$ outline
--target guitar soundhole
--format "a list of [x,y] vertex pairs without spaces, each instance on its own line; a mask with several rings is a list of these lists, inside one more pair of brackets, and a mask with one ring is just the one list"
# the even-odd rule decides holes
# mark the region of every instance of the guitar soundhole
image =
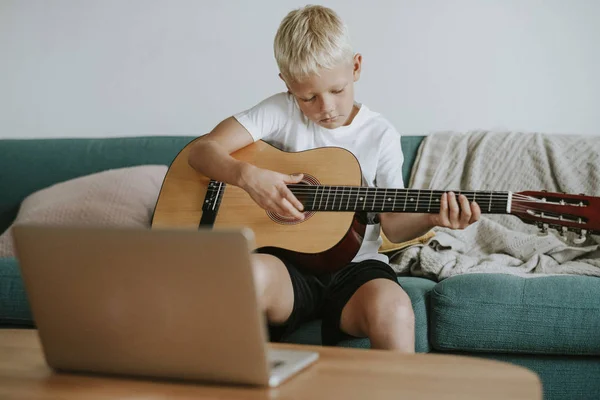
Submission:
[[[292,217],[284,216],[277,213],[266,211],[266,212],[270,219],[279,224],[286,225],[293,225],[298,224],[304,222],[313,216],[315,213],[314,211],[310,211],[304,212],[304,220],[297,220]],[[320,182],[313,176],[305,173],[303,179],[298,183],[307,186],[316,185],[320,185]],[[295,195],[299,201],[303,202],[308,195],[303,196],[299,193]]]

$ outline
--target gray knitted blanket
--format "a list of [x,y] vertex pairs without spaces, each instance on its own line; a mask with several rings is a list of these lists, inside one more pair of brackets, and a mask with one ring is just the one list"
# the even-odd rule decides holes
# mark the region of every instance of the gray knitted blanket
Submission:
[[[443,132],[427,136],[420,147],[409,184],[411,188],[446,190],[544,191],[600,196],[600,136],[552,135],[512,132]],[[600,237],[592,236],[584,243],[577,245],[573,243],[574,233],[568,233],[565,242],[552,229],[547,236],[540,236],[537,227],[524,223],[514,215],[483,214],[481,220],[463,230],[435,228],[435,236],[425,244],[412,246],[391,256],[390,263],[397,273],[422,276],[438,280],[465,273],[504,273],[530,277],[563,274],[600,276]]]

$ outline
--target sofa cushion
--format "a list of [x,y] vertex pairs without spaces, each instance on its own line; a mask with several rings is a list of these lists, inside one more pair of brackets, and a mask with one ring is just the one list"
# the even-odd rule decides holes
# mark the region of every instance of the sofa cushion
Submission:
[[496,353],[550,354],[563,355],[600,355],[600,278],[584,276],[549,276],[530,278],[499,274],[469,274],[449,278],[438,283],[431,293],[431,319],[430,332],[431,344],[434,349],[444,351],[462,351]]
[[[425,353],[430,351],[428,336],[428,319],[429,293],[435,285],[435,282],[427,279],[415,277],[399,277],[398,280],[411,299],[415,316],[415,348],[417,352]],[[287,342],[303,344],[321,345],[321,323],[319,319],[306,323],[290,335],[283,340]],[[370,348],[370,341],[366,338],[358,338],[341,341],[338,345],[344,347]]]
[[[33,193],[24,199],[14,223],[89,225],[102,225],[136,227],[149,227],[155,204],[165,175],[167,171],[167,166],[159,165],[140,166],[108,170],[61,182]],[[12,238],[12,227],[0,235],[0,257],[11,257],[15,255]]]
[[14,258],[0,258],[0,327],[34,327],[33,320],[17,260]]

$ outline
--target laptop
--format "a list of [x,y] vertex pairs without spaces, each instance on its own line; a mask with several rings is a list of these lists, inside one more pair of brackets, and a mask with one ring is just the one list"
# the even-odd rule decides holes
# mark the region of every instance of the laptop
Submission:
[[258,306],[250,263],[253,236],[250,230],[221,231],[211,230],[186,230],[61,226],[22,224],[13,227],[16,254],[19,260],[24,283],[46,361],[50,367],[58,371],[92,373],[276,387],[317,360],[318,352],[273,349],[269,348],[266,320]]

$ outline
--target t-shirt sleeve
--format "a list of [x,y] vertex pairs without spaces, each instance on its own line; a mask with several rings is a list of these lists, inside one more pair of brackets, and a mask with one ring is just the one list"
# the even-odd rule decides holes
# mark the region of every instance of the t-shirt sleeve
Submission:
[[376,187],[396,188],[397,189],[405,187],[403,182],[402,169],[404,159],[401,144],[401,137],[399,133],[392,128],[388,129],[380,145],[379,157],[376,174]]
[[282,129],[289,119],[290,110],[288,97],[286,93],[278,93],[262,101],[253,107],[234,115],[234,117],[250,134],[255,141],[262,139]]

